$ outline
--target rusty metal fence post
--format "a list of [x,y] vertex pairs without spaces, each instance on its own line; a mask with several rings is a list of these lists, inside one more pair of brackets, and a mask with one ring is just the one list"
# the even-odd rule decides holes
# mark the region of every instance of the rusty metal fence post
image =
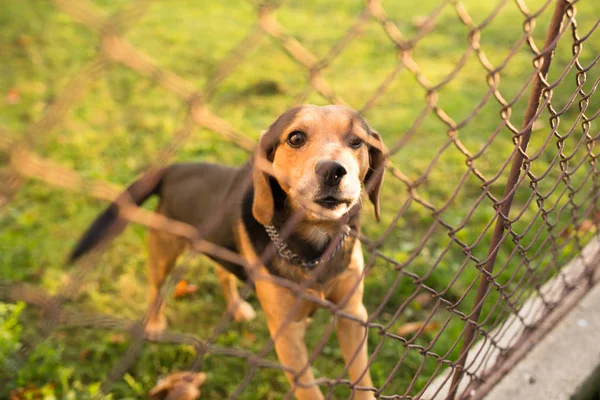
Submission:
[[515,192],[518,185],[523,163],[527,157],[526,151],[532,132],[533,123],[541,103],[542,94],[548,86],[546,80],[553,55],[559,39],[560,29],[570,3],[566,0],[556,0],[555,6],[551,21],[547,31],[543,51],[535,60],[536,66],[539,70],[533,84],[520,134],[514,139],[518,149],[515,153],[503,195],[503,199],[496,204],[496,215],[497,219],[490,244],[484,267],[481,271],[480,280],[473,309],[465,323],[468,324],[465,330],[462,347],[457,361],[454,366],[452,381],[447,400],[452,400],[456,398],[459,386],[464,374],[464,370],[469,351],[474,342],[476,329],[486,296],[499,249],[503,241],[503,237]]

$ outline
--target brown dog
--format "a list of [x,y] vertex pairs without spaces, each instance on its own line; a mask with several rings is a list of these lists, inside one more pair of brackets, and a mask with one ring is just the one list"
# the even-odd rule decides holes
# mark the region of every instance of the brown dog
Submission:
[[[237,321],[254,318],[254,310],[238,294],[235,275],[242,280],[251,279],[266,317],[280,363],[297,373],[285,372],[299,399],[319,399],[323,396],[314,381],[304,340],[307,319],[318,305],[268,277],[279,277],[305,286],[307,292],[336,304],[344,314],[337,319],[338,338],[353,385],[372,387],[368,364],[366,329],[359,321],[366,321],[367,313],[363,303],[363,258],[361,245],[349,231],[358,232],[362,194],[367,192],[379,220],[379,196],[384,170],[384,155],[381,140],[358,113],[346,107],[307,105],[293,108],[283,113],[262,136],[253,161],[237,169],[213,164],[175,164],[148,175],[132,184],[125,194],[138,205],[154,194],[161,196],[158,212],[168,217],[197,227],[205,240],[238,253],[251,265],[259,265],[251,271],[230,262],[213,257],[222,267],[217,270],[229,310]],[[151,285],[150,302],[154,300],[167,275],[186,246],[184,239],[165,232],[151,230],[149,236],[149,277]],[[126,223],[118,217],[118,207],[114,202],[94,223],[82,238],[70,256],[73,261],[95,246],[120,232]],[[166,326],[161,310],[150,318],[147,329],[159,331]],[[370,391],[357,391],[355,399],[374,398]],[[272,244],[277,251],[267,260],[260,258]],[[271,164],[270,174],[264,171],[265,160]]]

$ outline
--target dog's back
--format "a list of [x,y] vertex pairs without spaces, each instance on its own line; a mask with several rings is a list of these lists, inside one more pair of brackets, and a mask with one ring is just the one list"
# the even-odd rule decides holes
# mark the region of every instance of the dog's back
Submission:
[[217,245],[233,250],[235,245],[234,240],[233,227],[240,214],[240,204],[243,193],[250,184],[249,180],[250,166],[235,168],[216,164],[200,163],[187,163],[185,164],[175,164],[169,167],[162,181],[160,192],[160,202],[158,211],[168,217],[192,225],[197,228],[201,237]]
[[119,217],[118,202],[129,201],[141,206],[152,194],[160,197],[158,212],[169,218],[193,225],[198,228],[200,237],[220,246],[233,250],[235,246],[232,229],[235,221],[239,216],[242,193],[247,187],[250,169],[248,165],[237,168],[207,163],[180,163],[152,171],[130,185],[115,202],[111,203],[104,212],[100,214],[81,238],[70,255],[69,262],[73,262],[88,252],[102,244],[106,244],[123,231],[129,221]]

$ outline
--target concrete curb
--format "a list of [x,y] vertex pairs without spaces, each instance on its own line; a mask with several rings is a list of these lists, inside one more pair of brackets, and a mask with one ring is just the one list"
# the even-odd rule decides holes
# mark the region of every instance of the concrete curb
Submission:
[[[533,296],[524,303],[517,315],[512,315],[496,329],[490,332],[488,336],[494,339],[497,345],[492,345],[489,340],[482,340],[473,346],[467,358],[466,370],[476,376],[480,376],[494,366],[501,349],[509,349],[522,338],[525,326],[543,322],[547,317],[546,309],[541,299],[542,295],[547,303],[560,304],[569,287],[581,288],[587,283],[580,279],[586,266],[597,262],[600,251],[600,237],[595,237],[585,246],[580,256],[570,262],[561,270],[560,274],[543,285],[539,294]],[[502,392],[503,397],[492,397],[494,393],[502,393],[495,391],[505,387],[532,386],[523,380],[523,373],[515,380],[509,380],[508,375],[512,376],[512,370],[507,374],[485,399],[503,400],[522,399],[532,400],[541,399],[566,399],[570,397],[549,397],[547,393],[538,395]],[[600,351],[600,328],[584,330],[583,328],[575,331],[572,325],[567,333],[562,332],[563,337],[547,334],[551,338],[558,338],[567,346],[573,346],[569,352],[577,356],[580,350],[575,348],[573,342],[590,343],[579,339],[577,334],[596,336],[594,349]],[[446,370],[432,382],[421,398],[422,400],[445,399],[448,393],[451,381],[450,370]],[[556,373],[566,376],[571,374],[566,363],[561,361],[560,355],[557,353],[560,368],[554,367]],[[600,319],[600,300],[593,300],[593,308],[586,308],[586,312]],[[534,352],[541,343],[546,342],[544,337],[524,359],[519,362],[513,370],[517,370],[519,366],[534,356]],[[462,393],[470,382],[466,376],[459,386],[458,394]],[[568,321],[572,323],[569,312],[555,327],[561,326]],[[576,374],[590,375],[595,367],[585,364],[590,368],[587,373],[577,370]],[[543,382],[545,377],[540,374],[532,379],[537,382]],[[600,291],[600,286],[596,286],[585,297]],[[471,399],[483,398],[476,392],[472,392]],[[589,317],[584,318],[588,324],[597,323]],[[571,380],[572,384],[580,380],[574,375]],[[547,383],[539,383],[540,386]],[[578,319],[582,319],[580,314]]]
[[596,285],[570,312],[566,317],[562,320],[535,346],[533,350],[500,381],[484,399],[488,400],[526,399],[531,400],[580,400],[587,399],[600,388],[600,285]]

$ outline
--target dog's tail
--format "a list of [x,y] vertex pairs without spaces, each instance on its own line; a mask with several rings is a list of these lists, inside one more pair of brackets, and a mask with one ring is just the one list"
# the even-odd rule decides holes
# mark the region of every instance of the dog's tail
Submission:
[[126,219],[119,217],[119,209],[118,204],[122,201],[130,201],[139,206],[152,195],[159,194],[161,183],[167,168],[160,168],[147,173],[141,178],[130,185],[124,192],[120,194],[118,199],[111,203],[105,211],[99,215],[80,239],[75,247],[70,254],[68,259],[68,263],[72,263],[91,250],[102,244],[106,244],[112,239],[122,232],[127,225],[128,221]]

